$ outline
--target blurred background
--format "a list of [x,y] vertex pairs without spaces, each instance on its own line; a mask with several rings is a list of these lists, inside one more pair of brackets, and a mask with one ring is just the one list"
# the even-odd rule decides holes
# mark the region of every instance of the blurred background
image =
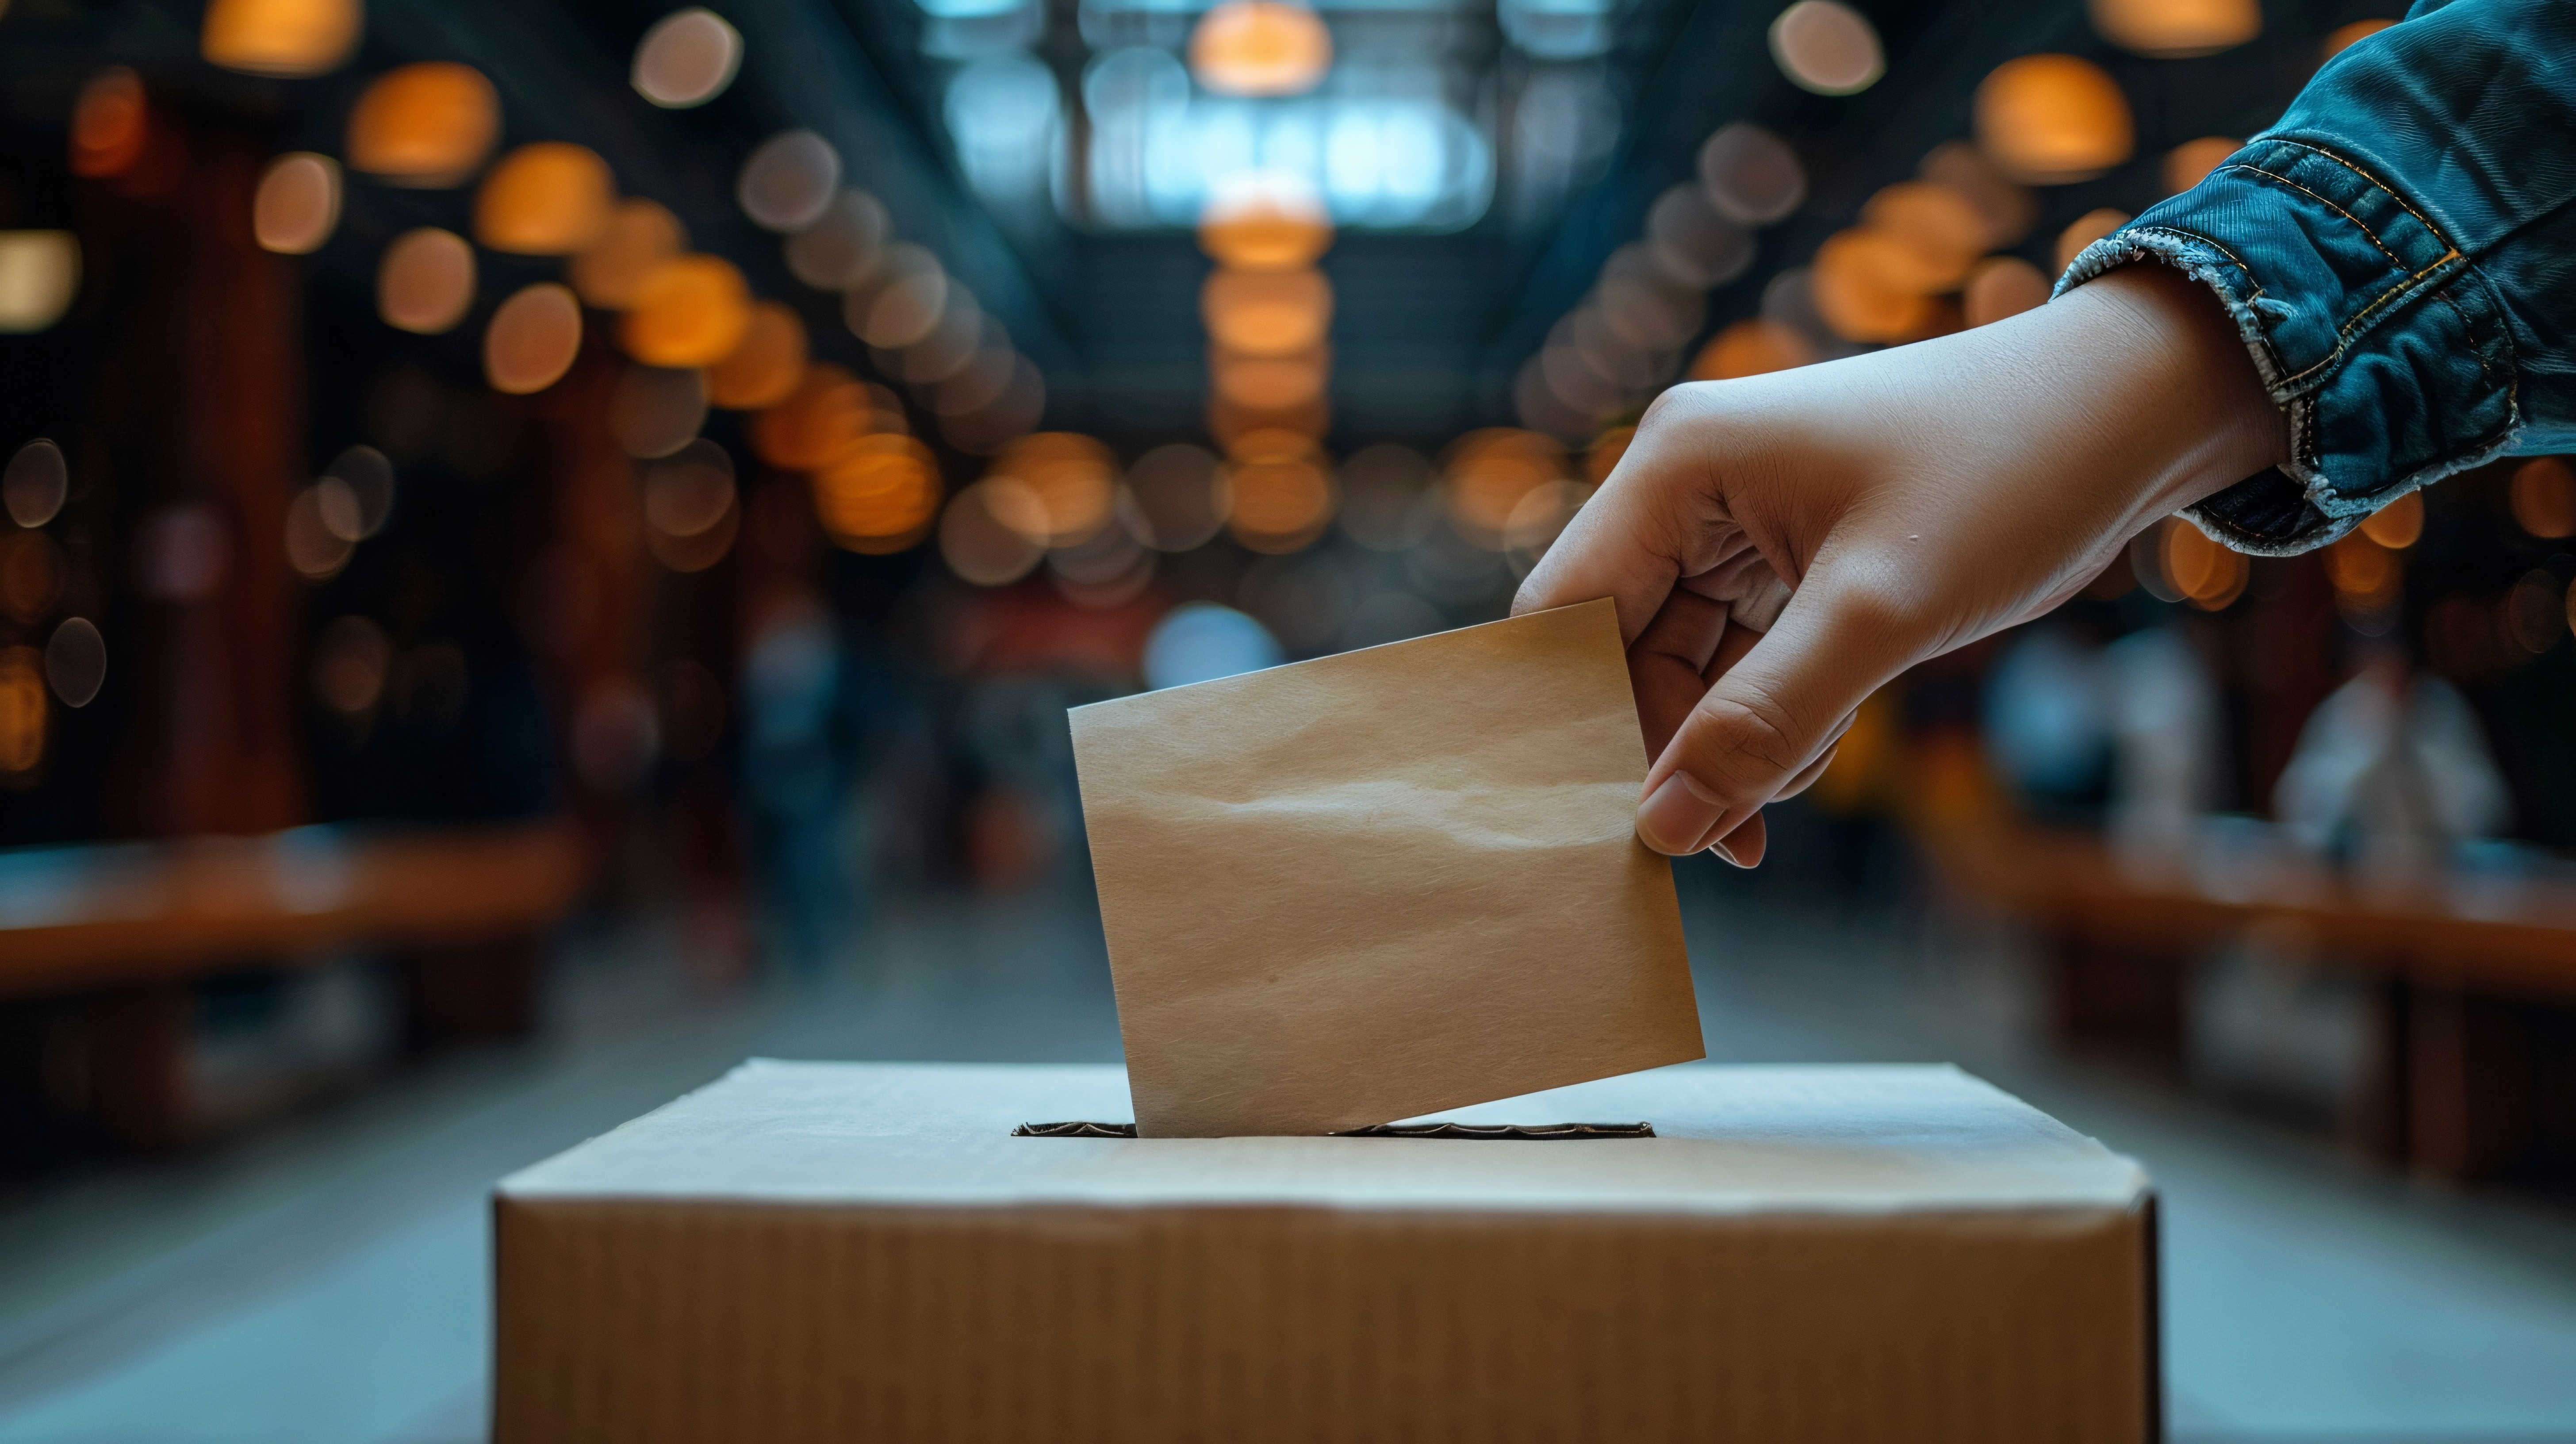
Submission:
[[[1666,385],[1805,365],[1980,325],[2039,304],[2073,252],[2225,159],[2335,54],[2397,21],[2394,0],[1876,0],[752,0],[708,8],[470,0],[0,0],[0,1440],[470,1440],[484,1431],[483,1190],[493,1178],[705,1081],[742,1056],[1115,1060],[1119,1053],[1063,715],[1068,706],[1495,619]],[[2576,1439],[2576,540],[2576,469],[2524,457],[2451,478],[2317,555],[2251,562],[2167,522],[2055,616],[1924,667],[1876,697],[1753,875],[1700,858],[1679,868],[1713,1058],[1958,1060],[2144,1159],[2167,1191],[2169,1423],[2182,1439]]]

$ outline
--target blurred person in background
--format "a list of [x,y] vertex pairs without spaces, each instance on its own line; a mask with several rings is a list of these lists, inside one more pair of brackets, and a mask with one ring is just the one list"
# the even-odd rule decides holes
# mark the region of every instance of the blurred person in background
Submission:
[[2426,0],[2402,23],[2346,50],[2320,71],[2283,118],[2192,187],[2080,252],[2048,305],[1971,331],[1827,364],[1671,389],[1651,409],[1618,467],[1528,579],[1514,604],[1522,612],[1609,595],[1616,600],[1653,761],[1637,820],[1640,838],[1669,855],[1708,849],[1748,867],[1764,854],[1763,806],[1813,782],[1864,698],[1909,666],[2050,611],[2082,588],[2153,522],[2177,511],[2237,550],[2284,556],[2332,543],[2393,498],[2499,455],[2547,453],[2576,443],[2576,112],[2576,8],[2541,0]]

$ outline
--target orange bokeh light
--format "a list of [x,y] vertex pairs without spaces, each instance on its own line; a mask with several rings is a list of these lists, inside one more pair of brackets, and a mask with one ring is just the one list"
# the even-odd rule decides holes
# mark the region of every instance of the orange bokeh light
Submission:
[[367,88],[352,110],[347,133],[347,164],[396,185],[438,188],[459,184],[478,168],[500,136],[499,98],[491,82],[473,67],[451,62],[420,62],[387,72]]
[[755,417],[750,428],[753,449],[768,464],[791,470],[816,470],[855,449],[858,442],[877,430],[901,430],[880,413],[880,398],[844,368],[829,363],[810,365],[791,394]]
[[1963,319],[1968,326],[1988,324],[2045,304],[2051,293],[2051,281],[2033,265],[2017,257],[1999,256],[1982,261],[1971,273],[1962,295]]
[[476,197],[476,238],[488,248],[502,252],[533,255],[569,255],[588,247],[607,230],[616,199],[614,182],[605,160],[586,147],[564,142],[536,142],[518,147],[502,158],[487,175]]
[[253,198],[253,232],[262,248],[281,254],[309,254],[327,241],[336,227],[342,200],[341,174],[336,161],[307,151],[278,156],[265,170]]
[[651,270],[685,250],[688,236],[681,222],[664,206],[645,198],[628,198],[617,203],[599,237],[572,258],[568,278],[586,303],[609,310],[627,310]]
[[1562,447],[1553,439],[1538,432],[1509,428],[1489,428],[1471,432],[1452,443],[1442,458],[1441,471],[1450,520],[1462,537],[1485,550],[1502,551],[1513,510],[1534,488],[1568,478],[1568,460]]
[[2163,184],[2167,194],[2176,194],[2191,189],[2240,147],[2240,142],[2230,137],[2210,136],[2184,142],[2167,153],[2161,168]]
[[1322,344],[1329,329],[1333,306],[1332,288],[1321,274],[1311,269],[1291,271],[1252,271],[1221,268],[1210,276],[1202,290],[1201,315],[1210,334],[1224,350],[1246,356],[1279,357],[1312,350]]
[[2260,34],[2263,22],[2257,0],[2090,0],[2089,7],[2096,30],[2115,44],[2136,53],[2161,58],[2180,58],[2210,54],[2248,42]]
[[735,410],[760,410],[780,403],[795,392],[807,366],[807,335],[801,318],[790,308],[773,300],[755,303],[739,344],[708,373],[709,393],[714,405]]
[[1119,472],[1116,458],[1104,444],[1080,433],[1042,432],[1022,437],[1005,447],[989,468],[988,477],[1009,478],[1025,486],[1037,501],[1041,533],[1033,531],[1029,539],[1048,546],[1070,546],[1094,536],[1110,519]]
[[1927,324],[1934,310],[1927,295],[1933,274],[1913,251],[1890,236],[1866,230],[1846,230],[1828,238],[1818,251],[1812,270],[1813,295],[1819,314],[1836,334],[1853,341],[1896,342],[1918,334]]
[[485,335],[484,356],[487,378],[494,389],[513,394],[527,394],[547,388],[562,377],[578,354],[582,331],[579,301],[565,285],[542,281],[521,289],[497,307]]
[[1332,64],[1333,46],[1329,30],[1311,8],[1283,0],[1223,0],[1202,15],[1188,40],[1189,68],[1202,86],[1221,94],[1245,96],[1286,96],[1310,90],[1320,81]]
[[1223,265],[1248,270],[1291,270],[1310,266],[1332,246],[1335,229],[1321,202],[1310,196],[1257,193],[1238,197],[1222,197],[1210,202],[1199,223],[1198,236],[1202,250]]
[[2410,492],[2386,504],[2362,523],[2360,530],[2378,544],[2393,551],[2401,551],[2413,545],[2421,538],[2425,519],[2425,507],[2421,492]]
[[149,137],[148,101],[141,78],[128,67],[114,66],[101,71],[84,85],[76,101],[72,121],[68,167],[75,176],[100,177],[124,174],[141,156]]
[[2128,102],[2114,79],[2097,65],[2069,54],[2036,54],[2007,61],[1989,74],[1976,91],[1974,104],[1976,137],[1987,155],[2013,179],[2034,184],[2058,184],[2092,178],[2129,159],[2134,147],[2134,127]]
[[2109,208],[2097,208],[2078,217],[2061,231],[2055,245],[2056,269],[2061,275],[2085,248],[2127,224],[2131,218],[2128,213]]
[[473,249],[463,238],[441,228],[427,227],[404,233],[388,246],[377,273],[379,314],[389,325],[418,334],[440,334],[460,323],[475,297],[476,271]]
[[1211,381],[1218,396],[1239,407],[1257,411],[1288,411],[1308,405],[1322,395],[1330,370],[1330,352],[1321,349],[1300,355],[1277,357],[1249,357],[1213,350],[1208,358]]
[[2329,34],[2322,46],[2322,59],[2330,60],[2357,42],[2400,23],[2392,18],[2371,18],[2354,21],[2338,27]]
[[713,366],[735,351],[751,322],[751,297],[740,271],[719,256],[688,253],[655,267],[639,286],[623,324],[620,337],[629,354],[648,364],[671,367]]
[[200,51],[209,64],[242,73],[287,78],[318,76],[339,67],[356,47],[362,29],[363,9],[360,0],[211,0],[204,13]]
[[2509,507],[2514,520],[2526,533],[2541,539],[2561,539],[2576,534],[2576,469],[2558,457],[2543,457],[2524,463],[2512,476],[2509,491]]
[[1808,364],[1816,359],[1814,348],[1803,336],[1788,327],[1760,318],[1748,318],[1727,325],[1702,349],[1689,371],[1689,380],[1726,380],[1762,374]]
[[1921,267],[1927,291],[1947,290],[1959,284],[1987,247],[1988,221],[1971,200],[1948,187],[1923,180],[1890,185],[1877,192],[1861,211],[1862,227],[1890,236],[1914,255]]
[[35,772],[44,760],[50,728],[50,707],[44,679],[42,656],[31,646],[13,646],[0,650],[0,777],[15,779]]
[[812,476],[816,512],[827,533],[843,548],[865,552],[888,552],[912,546],[923,537],[940,510],[941,482],[936,461],[926,446],[909,436],[881,434],[864,438],[846,454]]
[[2251,575],[2246,557],[2215,541],[2187,522],[2177,521],[2168,527],[2161,543],[2159,559],[2168,582],[2196,606],[2207,611],[2221,610],[2241,596]]
[[1232,503],[1227,525],[1236,540],[1252,551],[1281,555],[1298,550],[1314,542],[1328,527],[1337,508],[1338,494],[1332,474],[1310,454],[1296,457],[1240,461],[1228,466],[1226,476]]

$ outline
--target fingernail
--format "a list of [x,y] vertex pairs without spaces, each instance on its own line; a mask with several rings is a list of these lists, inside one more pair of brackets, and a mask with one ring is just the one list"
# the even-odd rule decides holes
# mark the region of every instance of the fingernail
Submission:
[[1638,810],[1637,834],[1650,848],[1668,855],[1686,855],[1716,822],[1723,808],[1684,772],[1675,771],[1647,797]]
[[1707,850],[1727,862],[1740,868],[1742,864],[1726,846],[1723,841],[1709,843]]

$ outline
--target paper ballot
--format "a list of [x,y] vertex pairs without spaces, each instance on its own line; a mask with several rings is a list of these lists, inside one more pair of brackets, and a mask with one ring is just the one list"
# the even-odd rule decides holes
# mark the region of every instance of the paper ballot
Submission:
[[1647,764],[1612,604],[1605,600],[1073,710],[1072,732],[1137,1121],[1144,1137],[1330,1133],[1704,1056],[1669,864],[1634,839],[1634,816]]

